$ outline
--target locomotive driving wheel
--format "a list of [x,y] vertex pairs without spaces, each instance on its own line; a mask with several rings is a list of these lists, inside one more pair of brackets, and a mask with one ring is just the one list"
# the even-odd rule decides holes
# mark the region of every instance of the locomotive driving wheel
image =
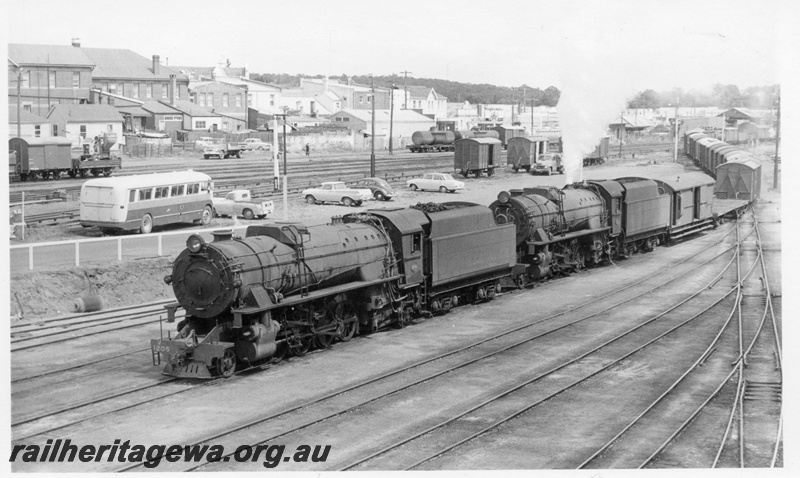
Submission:
[[315,331],[314,342],[317,348],[322,349],[327,349],[332,345],[337,333],[337,325],[334,311],[330,308],[326,308],[322,312],[315,314]]
[[296,328],[292,330],[292,334],[287,337],[287,346],[292,355],[299,357],[305,355],[310,349],[314,338],[312,335],[304,334],[301,329]]
[[335,316],[339,326],[337,331],[338,337],[342,342],[346,342],[352,339],[357,333],[359,325],[358,317],[352,304],[348,301],[337,304]]

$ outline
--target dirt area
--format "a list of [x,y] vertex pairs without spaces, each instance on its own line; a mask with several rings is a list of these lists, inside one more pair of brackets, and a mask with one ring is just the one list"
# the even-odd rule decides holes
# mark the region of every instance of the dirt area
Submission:
[[[13,320],[29,320],[68,314],[75,300],[89,291],[84,271],[88,275],[104,300],[107,308],[143,303],[172,297],[172,289],[163,282],[163,277],[170,272],[170,257],[151,260],[132,261],[105,266],[30,272],[12,272],[10,276],[10,312]],[[489,205],[501,190],[539,185],[564,186],[564,176],[531,176],[522,172],[515,174],[510,169],[501,171],[491,178],[465,179],[465,190],[455,194],[444,194],[436,192],[412,192],[402,187],[395,187],[397,195],[388,203],[370,202],[359,208],[349,208],[337,205],[308,205],[300,198],[289,198],[287,220],[301,221],[308,225],[327,223],[332,216],[341,215],[371,208],[388,208],[405,207],[422,202],[468,201]],[[584,169],[584,179],[606,179],[624,176],[679,174],[683,171],[696,168],[673,163],[669,153],[653,153],[635,160],[614,162]],[[95,228],[85,228],[73,225],[36,225],[28,229],[25,242],[72,240],[91,237],[100,237],[101,233]],[[46,205],[31,206],[25,214],[36,214],[75,207],[76,203],[55,203]],[[762,196],[769,196],[772,179],[772,163],[765,161],[762,170],[763,183]],[[263,222],[283,221],[283,202],[279,199],[275,204],[275,215]],[[217,218],[212,221],[211,227],[225,227],[245,221]],[[772,151],[765,146],[760,152],[765,159]],[[20,240],[12,240],[11,245],[20,244]]]

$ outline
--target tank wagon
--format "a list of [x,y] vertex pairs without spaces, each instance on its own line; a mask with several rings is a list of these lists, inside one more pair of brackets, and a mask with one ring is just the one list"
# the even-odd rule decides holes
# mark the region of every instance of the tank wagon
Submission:
[[[334,218],[331,224],[308,227],[296,223],[248,227],[245,237],[234,237],[230,231],[215,232],[213,242],[206,243],[200,235],[192,235],[187,241],[187,247],[177,258],[165,282],[172,285],[177,302],[167,307],[169,321],[174,321],[176,310],[183,307],[187,317],[178,324],[178,335],[151,341],[154,363],[166,362],[163,374],[179,377],[207,378],[231,375],[238,364],[247,365],[264,360],[304,354],[313,346],[326,349],[336,340],[347,341],[360,331],[372,331],[391,324],[406,326],[414,315],[442,313],[461,303],[493,299],[503,280],[510,285],[521,272],[514,257],[514,226],[497,225],[489,208],[471,203],[449,203],[404,209],[376,210]],[[459,259],[466,256],[475,258],[468,263]]]
[[499,139],[499,132],[492,130],[486,131],[464,130],[457,131],[418,131],[412,134],[412,139],[413,145],[407,146],[411,152],[418,152],[422,153],[431,152],[453,152],[455,149],[455,142],[462,139],[486,137]]
[[101,175],[110,176],[115,168],[121,167],[121,159],[117,158],[110,150],[117,140],[116,133],[104,133],[103,137],[97,137],[92,144],[83,144],[80,152],[74,155],[72,151],[72,142],[65,138],[59,137],[37,138],[10,138],[9,143],[9,150],[15,152],[14,165],[9,164],[10,172],[19,177],[21,181],[44,179],[51,179],[58,180],[65,174],[72,178],[79,177],[85,178],[90,174],[96,177]]

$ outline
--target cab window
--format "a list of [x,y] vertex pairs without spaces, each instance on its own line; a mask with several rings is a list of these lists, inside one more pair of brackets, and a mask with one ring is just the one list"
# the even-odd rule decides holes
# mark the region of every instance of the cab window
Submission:
[[129,190],[129,195],[128,202],[131,203],[135,202],[136,198],[136,190]]
[[419,252],[421,249],[422,235],[421,233],[417,233],[412,235],[412,243],[411,252]]

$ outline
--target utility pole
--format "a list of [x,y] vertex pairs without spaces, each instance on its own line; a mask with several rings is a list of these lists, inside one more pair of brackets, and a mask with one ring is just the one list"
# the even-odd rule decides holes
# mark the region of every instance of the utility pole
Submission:
[[677,163],[678,153],[678,142],[679,124],[678,115],[679,99],[676,103],[675,112],[675,137],[674,158],[674,162]]
[[403,109],[408,109],[407,106],[407,96],[408,98],[407,91],[407,78],[408,74],[413,74],[412,72],[406,71],[399,72],[404,75],[404,87],[403,85],[404,91],[404,105]]
[[21,137],[21,93],[22,71],[22,67],[18,66],[17,92],[17,137]]
[[394,83],[392,83],[390,91],[391,96],[390,97],[390,123],[389,150],[389,154],[393,156],[393,102],[395,87]]
[[281,116],[283,120],[283,136],[282,140],[283,146],[283,211],[284,221],[288,221],[288,186],[287,163],[286,134],[286,123],[287,113],[282,114],[276,114],[273,116]]
[[774,169],[773,188],[777,190],[780,184],[779,175],[779,170],[780,158],[779,154],[780,134],[780,95],[778,95],[777,100],[777,110],[776,133],[776,142],[774,164]]
[[374,142],[375,138],[375,95],[374,76],[371,75],[372,104],[371,139],[371,145],[370,168],[370,177],[375,177],[375,146]]

